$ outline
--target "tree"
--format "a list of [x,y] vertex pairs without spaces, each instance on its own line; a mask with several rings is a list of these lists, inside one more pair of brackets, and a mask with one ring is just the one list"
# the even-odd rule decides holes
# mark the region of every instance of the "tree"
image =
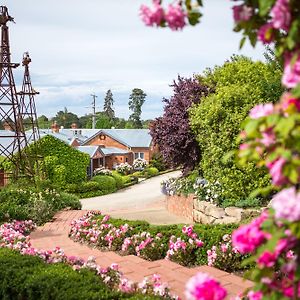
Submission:
[[200,148],[195,138],[190,129],[189,120],[189,110],[192,105],[200,102],[201,98],[208,95],[211,91],[209,87],[203,84],[196,78],[184,78],[178,77],[178,82],[174,81],[173,85],[172,85],[174,93],[170,99],[164,99],[165,105],[163,116],[155,120],[150,127],[150,133],[153,139],[153,143],[158,146],[161,153],[166,163],[173,167],[182,167],[185,174],[194,169],[195,166],[199,163],[200,157]]
[[115,113],[113,107],[114,102],[113,97],[113,95],[110,89],[109,89],[106,94],[104,101],[104,105],[103,110],[106,115],[112,120],[115,116]]
[[142,111],[141,109],[143,104],[144,104],[146,96],[147,96],[145,92],[142,90],[138,88],[134,88],[136,89],[133,89],[131,94],[129,98],[129,109],[134,112],[130,115],[129,120],[133,122],[133,127],[136,128],[142,128],[141,115]]
[[42,116],[38,117],[38,124],[39,128],[43,129],[50,128],[51,124],[51,120],[50,122],[49,119],[44,115],[40,115]]
[[53,119],[53,121],[56,121],[58,125],[62,126],[65,128],[70,128],[73,123],[79,124],[79,119],[77,115],[68,111],[66,107],[65,106],[64,111],[59,111]]
[[96,123],[96,128],[99,129],[110,129],[114,124],[112,120],[107,116],[105,112],[101,113],[99,113],[97,114]]

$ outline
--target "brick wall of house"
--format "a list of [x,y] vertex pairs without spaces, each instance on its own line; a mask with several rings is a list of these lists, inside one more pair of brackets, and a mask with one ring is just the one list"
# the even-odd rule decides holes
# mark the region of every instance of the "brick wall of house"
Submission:
[[[128,148],[128,147],[122,144],[108,136],[103,134],[99,134],[91,140],[89,141],[87,145],[93,145],[107,147],[123,149],[127,150]],[[101,138],[101,136],[105,137],[105,139]]]
[[144,153],[144,159],[149,162],[151,158],[150,148],[144,148],[134,147],[130,149],[132,150],[131,151],[134,153],[139,153],[137,152]]
[[105,159],[105,167],[109,169],[113,169],[114,164],[118,164],[125,163],[127,158],[129,164],[132,164],[133,160],[133,156],[132,153],[127,153],[129,154],[121,155],[115,155],[107,156]]
[[193,211],[194,195],[190,195],[187,197],[174,195],[176,196],[167,196],[166,199],[166,204],[167,210],[171,213],[176,215],[179,216],[187,218],[192,221],[193,221]]

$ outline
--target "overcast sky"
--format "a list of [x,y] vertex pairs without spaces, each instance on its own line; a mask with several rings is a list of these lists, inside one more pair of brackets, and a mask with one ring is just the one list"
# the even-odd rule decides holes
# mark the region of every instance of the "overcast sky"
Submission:
[[[225,0],[205,0],[204,18],[199,26],[186,28],[181,32],[173,32],[168,29],[160,29],[145,27],[140,20],[138,14],[141,3],[150,4],[151,0],[42,0],[34,0],[18,1],[4,0],[2,5],[7,5],[11,15],[15,18],[16,24],[10,24],[10,31],[13,62],[20,62],[24,51],[29,51],[32,58],[31,71],[33,86],[41,93],[36,99],[38,114],[44,114],[50,117],[65,107],[81,116],[90,112],[91,93],[98,95],[97,104],[101,110],[106,90],[111,89],[114,95],[116,115],[120,117],[129,117],[128,98],[132,88],[142,88],[148,96],[143,107],[143,119],[158,117],[162,113],[163,105],[160,99],[171,96],[172,92],[169,86],[178,75],[191,76],[217,64],[221,64],[233,54],[244,54],[255,59],[262,59],[263,48],[252,49],[248,44],[242,51],[238,51],[241,34],[232,32],[232,2]],[[21,85],[22,67],[15,72],[17,84]]]

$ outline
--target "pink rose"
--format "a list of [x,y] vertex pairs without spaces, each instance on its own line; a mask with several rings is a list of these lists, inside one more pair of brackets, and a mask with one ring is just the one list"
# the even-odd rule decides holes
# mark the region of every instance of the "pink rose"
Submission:
[[288,179],[283,175],[283,168],[286,162],[286,160],[285,159],[281,157],[274,161],[266,163],[266,165],[272,178],[272,183],[276,186],[280,186],[285,184],[288,183]]
[[237,5],[232,8],[233,10],[233,14],[234,20],[237,24],[238,23],[242,21],[247,21],[251,18],[253,14],[253,8],[245,5]]
[[[282,84],[289,88],[293,88],[297,86],[300,82],[300,53],[295,54],[289,52],[284,55],[284,61],[285,59],[284,66],[284,73],[282,79]],[[296,59],[294,63],[292,63],[292,60],[294,55],[296,55]]]
[[258,36],[258,40],[262,41],[265,44],[270,44],[274,39],[274,34],[273,27],[271,23],[266,23],[268,24],[265,24],[259,29],[257,34]]
[[266,251],[262,253],[257,260],[257,262],[261,267],[265,267],[269,268],[274,266],[277,258],[276,254],[270,252],[270,251]]
[[175,4],[175,5],[170,4],[167,11],[166,10],[165,18],[168,25],[171,29],[172,30],[178,30],[183,28],[186,24],[185,20],[186,14],[182,8],[179,4]]
[[269,103],[265,104],[261,104],[257,105],[251,109],[249,114],[250,118],[255,119],[259,119],[257,118],[264,117],[270,115],[274,113],[274,106],[272,103]]
[[207,274],[203,273],[197,273],[195,276],[190,279],[189,280],[186,285],[185,295],[188,300],[222,300],[226,298],[227,292],[219,283]]
[[281,102],[282,108],[285,111],[289,110],[289,109],[294,107],[298,111],[300,111],[300,99],[293,97],[291,93],[286,92],[286,93],[283,94]]
[[144,5],[143,4],[140,8],[140,15],[142,19],[146,26],[153,26],[155,25],[159,27],[164,20],[164,11],[161,5],[160,6],[160,1],[156,0],[153,0],[153,9],[151,10],[148,6]]
[[262,133],[262,137],[259,141],[266,147],[269,147],[276,143],[276,137],[272,129],[268,129],[263,132]]
[[247,296],[249,299],[250,300],[261,300],[263,296],[262,292],[258,291],[249,291],[247,295]]
[[289,6],[289,0],[277,0],[270,13],[272,17],[271,23],[272,22],[274,28],[278,29],[282,29],[286,31],[288,31],[291,23],[291,14]]

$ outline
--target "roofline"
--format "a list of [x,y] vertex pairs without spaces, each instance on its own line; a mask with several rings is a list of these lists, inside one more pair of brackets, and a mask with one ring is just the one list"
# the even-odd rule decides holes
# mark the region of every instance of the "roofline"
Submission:
[[93,139],[95,137],[100,133],[104,133],[111,138],[115,140],[125,146],[130,148],[133,147],[123,141],[114,137],[110,134],[105,131],[105,129],[100,129],[99,131],[86,140],[84,142],[82,145],[86,145],[86,143]]

